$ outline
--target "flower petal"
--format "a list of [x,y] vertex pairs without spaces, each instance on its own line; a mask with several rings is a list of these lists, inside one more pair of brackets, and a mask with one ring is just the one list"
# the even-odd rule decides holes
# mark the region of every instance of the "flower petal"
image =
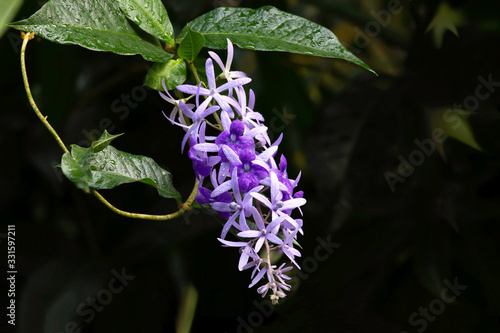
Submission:
[[265,274],[267,269],[265,267],[263,268],[262,268],[252,281],[250,285],[249,284],[249,288],[253,287],[254,285],[262,279]]
[[231,189],[231,185],[230,180],[227,181],[221,184],[216,188],[213,191],[211,195],[212,198],[214,198],[223,193],[230,190]]
[[208,58],[206,61],[205,66],[207,80],[208,82],[208,86],[210,90],[216,90],[217,87],[216,86],[214,69],[212,59]]
[[217,238],[218,240],[226,246],[231,247],[243,247],[248,245],[248,243],[246,242],[239,242],[229,241],[219,238]]
[[242,231],[237,234],[238,237],[249,238],[256,238],[260,236],[261,235],[261,231],[253,230],[245,230],[247,231]]
[[250,193],[253,197],[261,202],[268,207],[268,208],[273,209],[273,206],[271,202],[263,195],[259,193]]

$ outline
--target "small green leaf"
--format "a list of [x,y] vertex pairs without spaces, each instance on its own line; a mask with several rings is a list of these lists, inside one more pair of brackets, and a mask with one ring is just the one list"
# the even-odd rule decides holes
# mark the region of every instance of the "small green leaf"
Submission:
[[122,135],[123,135],[123,133],[115,135],[110,135],[107,131],[106,129],[104,132],[98,140],[91,143],[92,153],[96,153],[104,149],[109,145],[111,141]]
[[32,32],[51,41],[63,44],[76,44],[95,51],[108,51],[124,55],[141,54],[144,59],[155,62],[164,62],[173,56],[151,43],[137,33],[128,21],[126,17],[121,11],[116,1],[108,0],[51,0],[33,15],[27,19],[9,24],[10,27],[20,30]]
[[138,25],[141,29],[162,40],[174,46],[174,31],[166,10],[161,0],[117,0],[118,4],[125,15],[133,22]]
[[173,186],[171,174],[162,168],[152,159],[148,157],[140,155],[134,155],[120,151],[109,145],[110,138],[115,136],[110,136],[101,140],[105,135],[104,133],[100,140],[104,146],[107,141],[108,145],[95,153],[91,148],[83,148],[76,145],[72,145],[71,153],[65,153],[62,158],[61,165],[62,171],[68,179],[75,183],[77,187],[88,192],[91,189],[111,189],[123,184],[135,182],[141,182],[147,184],[156,188],[160,196],[166,198],[173,198],[180,202],[181,196]]
[[[255,50],[288,52],[343,59],[356,64],[372,72],[370,68],[346,49],[339,41],[337,37],[328,29],[301,17],[281,11],[271,6],[265,6],[258,9],[219,7],[195,19],[189,23],[191,29],[200,33],[205,37],[205,47],[216,49],[227,49],[227,37],[232,42],[242,48]],[[187,28],[183,28],[177,41],[184,39],[187,34]]]
[[0,39],[8,28],[6,25],[9,22],[14,18],[23,3],[23,0],[2,0],[0,3]]
[[435,16],[427,28],[426,33],[431,30],[433,34],[434,42],[437,48],[440,48],[442,45],[443,38],[446,31],[449,30],[458,37],[458,32],[456,27],[464,24],[464,16],[460,11],[452,9],[447,3],[443,2],[440,5]]
[[180,57],[187,60],[191,62],[195,59],[205,43],[205,39],[202,34],[199,33],[190,29],[189,25],[186,25],[186,31],[187,31],[185,36],[182,40],[179,46],[177,53]]
[[444,133],[479,151],[482,151],[482,149],[476,140],[469,122],[468,119],[472,113],[468,111],[459,109],[439,109],[435,110],[432,110],[430,114],[430,127],[433,129],[442,129]]
[[178,59],[174,60],[172,59],[167,62],[163,63],[157,63],[152,66],[146,75],[145,84],[146,85],[154,89],[159,91],[163,91],[162,78],[164,78],[166,87],[169,90],[173,89],[177,86],[183,83],[186,79],[186,62],[182,59]]

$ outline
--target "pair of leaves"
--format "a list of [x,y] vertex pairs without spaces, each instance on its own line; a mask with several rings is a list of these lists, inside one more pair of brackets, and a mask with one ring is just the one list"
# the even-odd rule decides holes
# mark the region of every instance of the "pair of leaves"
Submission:
[[75,145],[71,145],[71,152],[65,153],[62,158],[61,165],[62,170],[66,177],[76,184],[77,187],[87,192],[91,189],[111,189],[122,184],[137,182],[141,182],[155,187],[161,197],[176,199],[179,203],[181,200],[180,194],[173,187],[171,174],[162,168],[151,158],[139,155],[134,155],[118,150],[110,145],[110,142],[121,135],[110,135],[106,130],[100,138],[92,143],[91,147],[85,148]]
[[[45,39],[64,44],[77,44],[90,49],[100,51],[109,51],[123,55],[140,54],[147,60],[163,64],[156,67],[151,74],[162,73],[168,83],[170,72],[177,81],[181,81],[184,75],[179,77],[174,68],[180,69],[168,60],[174,55],[166,52],[160,47],[159,39],[170,45],[174,51],[176,44],[172,26],[165,8],[160,0],[51,0],[28,19],[12,23],[10,26],[16,29],[34,32]],[[179,57],[193,62],[203,46],[214,49],[226,49],[228,37],[234,44],[245,49],[289,52],[344,59],[372,71],[369,67],[347,50],[330,30],[306,19],[279,10],[271,6],[266,6],[258,9],[242,8],[217,8],[195,19],[182,30],[177,40]],[[146,34],[139,32],[137,27],[143,30]],[[128,20],[134,22],[137,26],[132,25]],[[161,89],[157,83],[154,88]]]

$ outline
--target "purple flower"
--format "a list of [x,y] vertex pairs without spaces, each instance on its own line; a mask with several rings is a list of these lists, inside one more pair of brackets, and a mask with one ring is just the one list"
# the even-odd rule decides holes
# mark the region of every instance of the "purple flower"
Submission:
[[[250,242],[240,242],[228,241],[224,239],[218,238],[218,239],[224,246],[229,247],[239,247],[241,250],[241,254],[238,267],[240,271],[247,269],[256,265],[258,266],[262,260],[255,252],[251,246]],[[254,264],[251,265],[247,263],[250,258],[253,259]]]
[[208,52],[210,56],[214,59],[221,69],[222,70],[222,74],[227,80],[228,81],[232,81],[230,80],[244,77],[248,77],[247,76],[244,72],[238,71],[230,71],[230,68],[232,63],[234,51],[232,42],[228,39],[227,40],[228,52],[225,67],[220,57],[215,53],[211,51]]
[[284,280],[288,280],[292,279],[288,276],[284,274],[286,272],[292,269],[292,266],[287,267],[283,268],[283,266],[287,263],[282,263],[278,269],[273,272],[276,277],[284,284],[286,284]]
[[295,260],[294,260],[296,256],[299,257],[301,256],[300,252],[297,249],[293,248],[293,240],[296,236],[298,230],[295,230],[291,232],[283,232],[284,234],[284,238],[283,242],[280,247],[280,252],[283,252],[290,260],[292,262],[300,269],[300,267],[296,262]]
[[[221,194],[213,198],[211,197],[212,191],[201,186],[199,187],[198,188],[198,192],[195,199],[199,204],[204,204],[223,203],[227,203],[231,202],[233,198],[231,194],[228,192],[224,192]],[[219,211],[218,212],[222,218],[229,218],[231,214],[229,212]]]
[[[199,185],[196,201],[201,204],[210,206],[226,220],[219,239],[223,246],[240,248],[239,270],[252,269],[250,288],[266,277],[267,281],[256,290],[264,297],[271,289],[270,297],[273,304],[277,303],[291,287],[287,282],[291,278],[285,274],[292,269],[293,265],[286,267],[284,263],[277,267],[271,263],[272,253],[284,253],[287,259],[300,268],[295,260],[302,255],[294,246],[298,233],[302,233],[303,220],[290,217],[296,207],[302,215],[301,206],[306,203],[302,191],[294,192],[300,178],[300,172],[295,180],[288,178],[286,158],[282,155],[278,165],[275,159],[283,134],[272,144],[262,115],[254,110],[255,96],[251,88],[248,99],[243,85],[251,81],[244,73],[230,70],[234,51],[232,42],[228,40],[228,54],[225,64],[215,52],[209,52],[211,59],[207,60],[205,66],[207,77],[206,85],[181,85],[177,87],[179,91],[195,96],[195,105],[184,103],[183,99],[175,100],[165,88],[165,94],[161,93],[161,97],[175,106],[168,118],[172,123],[185,129],[186,133],[182,141],[182,151],[189,140],[190,145],[189,154]],[[221,132],[215,136],[205,136],[207,125],[217,128],[204,118],[219,110]],[[213,61],[222,69],[222,73],[217,79],[225,78],[228,82],[217,87]],[[225,239],[231,228],[235,228],[239,237],[248,241],[229,241]],[[214,190],[204,187],[204,182],[209,175]],[[200,95],[205,97],[200,105]]]
[[260,214],[255,207],[251,207],[252,209],[252,215],[257,226],[259,230],[248,230],[238,233],[238,237],[249,238],[253,238],[255,241],[255,251],[258,252],[264,243],[266,239],[276,244],[282,245],[282,240],[276,235],[275,231],[275,227],[281,223],[284,218],[280,217],[274,220],[270,223],[266,227]]
[[199,96],[199,95],[208,96],[204,103],[209,103],[213,97],[220,106],[222,110],[226,112],[233,118],[234,114],[229,104],[236,106],[239,104],[232,98],[219,93],[251,82],[251,78],[242,78],[230,81],[218,87],[216,86],[214,70],[213,64],[211,59],[207,59],[206,64],[206,72],[208,83],[208,89],[190,85],[181,85],[177,86],[177,90],[186,93]]
[[205,177],[209,175],[214,165],[220,162],[220,157],[216,156],[208,156],[207,152],[212,151],[212,152],[217,151],[217,147],[213,144],[205,143],[205,134],[206,124],[204,121],[200,127],[200,131],[199,138],[200,143],[196,144],[189,149],[188,154],[189,158],[192,160],[193,168],[197,177]]
[[192,138],[195,143],[198,136],[198,131],[201,125],[205,120],[205,117],[220,109],[218,106],[213,106],[206,109],[208,103],[204,103],[194,112],[185,104],[181,100],[179,102],[180,111],[192,120],[193,123],[189,126],[178,123],[167,117],[171,122],[171,123],[182,127],[188,130],[187,131],[182,141],[181,147],[181,151],[183,151],[188,138]]
[[[245,129],[243,124],[240,120],[235,120],[231,123],[229,131],[222,131],[219,135],[214,142],[218,145],[225,145],[231,148],[234,152],[238,153],[240,150],[247,149],[254,149],[255,144],[252,138],[247,136],[243,135]],[[218,151],[222,162],[229,162],[222,149]]]
[[231,163],[231,168],[236,168],[237,171],[239,187],[242,192],[247,192],[258,185],[260,180],[268,176],[268,171],[256,161],[256,157],[254,152],[248,149],[245,149],[236,154],[233,150],[226,146],[222,146],[222,150],[227,158]]
[[[219,212],[232,212],[233,214],[224,226],[220,238],[224,239],[231,226],[235,226],[239,230],[249,230],[248,226],[246,222],[246,217],[250,216],[253,200],[251,193],[260,191],[264,186],[258,186],[252,189],[242,197],[239,188],[236,170],[233,170],[232,179],[231,177],[230,183],[234,200],[227,202],[215,202],[211,204],[213,209]],[[239,225],[234,223],[239,216]]]
[[280,216],[282,216],[296,228],[300,228],[295,220],[294,220],[287,214],[285,212],[301,206],[305,204],[306,200],[302,198],[298,198],[283,200],[283,196],[280,190],[280,184],[277,177],[276,173],[272,170],[270,173],[270,178],[271,182],[270,186],[271,190],[271,201],[263,195],[259,193],[251,193],[251,195],[262,203],[266,206],[271,210],[273,219],[275,219]]

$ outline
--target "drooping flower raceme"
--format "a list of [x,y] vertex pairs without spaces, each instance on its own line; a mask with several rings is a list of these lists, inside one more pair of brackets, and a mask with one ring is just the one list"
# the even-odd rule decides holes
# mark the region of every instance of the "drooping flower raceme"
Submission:
[[[233,55],[233,44],[228,39],[228,56],[225,66],[217,54],[209,51],[210,58],[206,61],[207,89],[200,83],[196,86],[187,84],[178,86],[176,90],[194,97],[196,104],[185,104],[183,100],[174,100],[167,90],[167,95],[160,93],[165,100],[175,106],[169,117],[164,113],[171,123],[185,129],[186,133],[181,144],[182,151],[189,142],[188,156],[192,161],[195,174],[199,182],[199,186],[196,201],[200,204],[209,206],[218,213],[225,221],[219,240],[224,246],[240,248],[239,271],[252,268],[250,288],[265,279],[265,282],[256,290],[264,297],[271,291],[270,297],[273,303],[286,296],[285,291],[289,291],[291,287],[286,281],[291,278],[284,274],[293,268],[283,263],[277,268],[271,261],[271,251],[282,253],[300,270],[295,258],[302,256],[295,246],[298,232],[302,234],[302,219],[293,218],[292,214],[302,214],[301,207],[306,203],[302,191],[294,192],[301,174],[295,179],[290,179],[287,172],[287,160],[282,154],[277,165],[275,160],[282,134],[274,144],[270,142],[263,116],[254,110],[255,98],[253,91],[249,91],[248,103],[244,86],[252,81],[244,72],[230,71]],[[213,61],[217,62],[223,73],[216,78]],[[217,128],[220,132],[212,136],[207,135],[207,127]],[[225,239],[230,231],[239,238],[238,242]],[[218,124],[214,125],[207,117],[211,116]]]

